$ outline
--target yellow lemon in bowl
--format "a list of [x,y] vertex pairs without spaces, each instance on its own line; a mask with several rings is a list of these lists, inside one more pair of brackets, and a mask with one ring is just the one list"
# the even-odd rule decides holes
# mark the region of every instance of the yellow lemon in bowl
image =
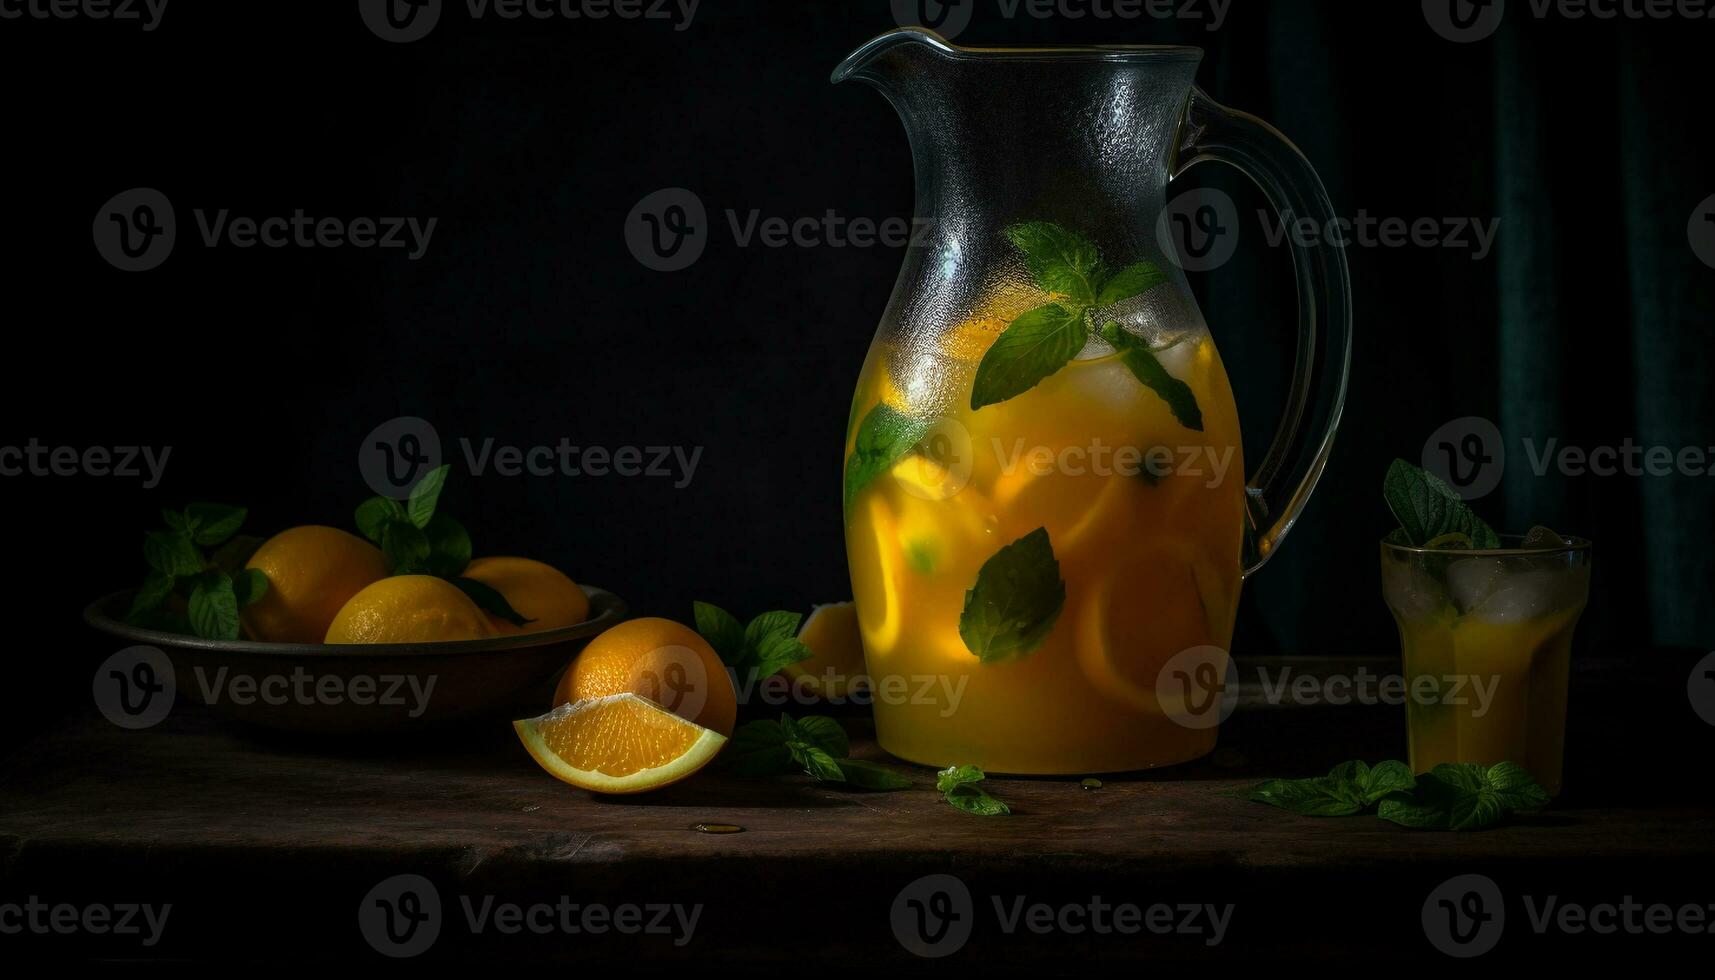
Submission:
[[588,620],[590,607],[587,596],[573,580],[551,565],[530,559],[517,557],[484,557],[471,561],[462,576],[483,583],[500,593],[527,622],[521,627],[491,614],[490,623],[498,633],[536,632],[575,625]]
[[241,619],[249,635],[258,641],[319,644],[342,607],[365,587],[389,575],[381,550],[361,538],[333,527],[311,525],[287,529],[267,540],[254,553],[245,567],[258,570],[269,580],[266,594],[242,610]]
[[444,579],[423,575],[403,575],[383,579],[364,588],[341,608],[326,633],[324,642],[331,644],[424,643],[486,638],[495,635],[487,615],[462,590]]

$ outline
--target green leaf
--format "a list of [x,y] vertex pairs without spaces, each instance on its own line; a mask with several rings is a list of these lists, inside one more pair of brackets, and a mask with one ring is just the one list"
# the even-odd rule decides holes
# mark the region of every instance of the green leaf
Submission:
[[956,808],[968,813],[981,816],[1003,816],[1012,813],[1006,804],[995,798],[976,785],[967,784],[958,786],[944,793],[944,799]]
[[245,567],[251,558],[264,542],[262,538],[251,535],[236,535],[217,548],[209,557],[209,564],[216,570],[235,575]]
[[430,574],[449,579],[458,578],[469,565],[472,557],[472,543],[468,533],[461,523],[446,514],[435,513],[423,530],[430,547],[427,564]]
[[466,594],[478,607],[515,625],[521,627],[535,620],[527,619],[515,610],[501,592],[484,582],[460,576],[447,578],[448,580]]
[[776,776],[792,770],[795,761],[787,747],[787,735],[780,722],[772,720],[757,720],[742,725],[734,733],[723,754],[724,761],[737,775],[757,777]]
[[1370,768],[1368,774],[1362,779],[1362,790],[1365,800],[1375,804],[1393,793],[1408,792],[1415,787],[1416,778],[1406,763],[1394,760],[1389,760]]
[[1439,765],[1429,773],[1419,776],[1412,792],[1393,795],[1382,801],[1378,814],[1383,819],[1412,828],[1461,831],[1488,829],[1515,813],[1532,811],[1548,803],[1548,795],[1525,770],[1515,764],[1504,762],[1491,767],[1465,763]]
[[858,494],[879,475],[886,472],[921,440],[930,427],[927,422],[909,417],[882,403],[875,406],[864,418],[859,428],[851,455],[847,460],[844,481],[844,509],[848,517]]
[[973,410],[1008,400],[1032,388],[1061,369],[1082,350],[1089,338],[1083,307],[1054,303],[1031,310],[1014,319],[987,350],[977,368],[970,403]]
[[427,534],[411,523],[394,523],[387,526],[383,533],[382,550],[390,572],[395,575],[425,573],[430,550],[430,543]]
[[973,588],[967,591],[958,631],[967,648],[985,664],[1031,653],[1044,642],[1058,620],[1067,594],[1046,528],[1039,528],[1003,548],[983,565]]
[[188,610],[190,625],[197,636],[211,639],[234,640],[240,636],[240,624],[237,601],[231,576],[218,572],[206,572],[198,575],[189,597]]
[[385,528],[390,524],[396,522],[408,522],[408,518],[403,504],[391,498],[376,496],[363,501],[355,511],[355,523],[361,533],[372,542],[378,545],[382,543]]
[[794,758],[802,767],[805,773],[819,780],[833,782],[845,782],[845,776],[840,764],[833,756],[820,748],[794,741],[788,743],[788,748]]
[[732,668],[747,666],[744,660],[746,647],[744,626],[731,614],[714,604],[695,600],[693,606],[696,630],[712,647],[725,665]]
[[190,537],[186,533],[166,531],[153,531],[146,534],[144,545],[145,559],[150,568],[177,577],[196,575],[204,571],[204,564],[201,554]]
[[247,606],[261,599],[269,589],[269,582],[265,574],[258,569],[246,568],[230,574],[236,602],[239,607]]
[[809,658],[813,653],[796,638],[802,614],[783,611],[764,612],[753,619],[745,630],[746,651],[742,658],[742,665],[752,668],[756,677],[771,676],[786,666]]
[[843,759],[850,754],[849,739],[847,734],[840,724],[832,718],[824,716],[812,716],[801,719],[796,722],[797,735],[800,740],[837,758]]
[[443,464],[423,476],[412,488],[406,507],[407,517],[412,524],[419,528],[426,528],[434,514],[448,475],[451,469],[451,464]]
[[1419,547],[1434,539],[1448,534],[1459,533],[1466,535],[1476,549],[1491,549],[1500,547],[1499,539],[1492,527],[1485,522],[1444,482],[1431,473],[1397,458],[1390,466],[1384,479],[1384,498],[1410,544]]
[[1409,767],[1403,763],[1389,760],[1372,767],[1361,761],[1346,762],[1333,767],[1326,776],[1292,780],[1280,779],[1265,782],[1250,790],[1249,799],[1308,816],[1347,816],[1364,812],[1391,794],[1410,790],[1415,781]]
[[1203,418],[1194,393],[1189,385],[1168,373],[1154,353],[1143,341],[1126,331],[1116,322],[1110,321],[1101,329],[1101,336],[1120,353],[1122,362],[1139,382],[1163,398],[1175,418],[1189,430],[1203,431]]
[[185,516],[196,544],[206,546],[218,545],[230,538],[242,527],[248,513],[246,508],[209,503],[190,503],[186,509]]
[[126,622],[136,625],[143,625],[140,621],[145,615],[158,609],[175,588],[176,580],[173,576],[160,571],[151,571],[146,576],[144,581],[135,594],[125,617]]
[[912,782],[908,777],[880,765],[869,762],[841,758],[838,763],[846,783],[851,786],[861,789],[883,791],[897,790],[911,788]]
[[1075,303],[1087,306],[1096,302],[1097,294],[1095,282],[1100,277],[1101,261],[1099,252],[1093,244],[1079,235],[1053,223],[1037,221],[1018,224],[1006,229],[1005,234],[1023,255],[1025,264],[1038,285],[1046,291],[1065,295]]
[[191,523],[184,514],[167,509],[162,509],[160,513],[163,520],[169,530],[190,535],[193,529]]
[[1170,281],[1167,275],[1150,262],[1139,262],[1116,273],[1102,285],[1096,300],[1097,305],[1104,306],[1115,304],[1142,294]]
[[983,781],[987,776],[979,767],[972,765],[954,765],[937,773],[937,790],[944,793],[949,792],[959,786]]

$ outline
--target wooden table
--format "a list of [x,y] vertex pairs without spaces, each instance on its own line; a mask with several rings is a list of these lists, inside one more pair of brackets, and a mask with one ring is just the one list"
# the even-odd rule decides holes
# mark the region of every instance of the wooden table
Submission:
[[[403,745],[306,744],[242,732],[196,708],[142,733],[119,730],[92,713],[74,718],[9,758],[0,772],[0,902],[172,905],[157,942],[82,933],[0,933],[0,954],[35,957],[296,959],[381,962],[358,916],[376,885],[400,873],[425,876],[441,903],[440,931],[423,958],[492,961],[546,957],[570,962],[720,960],[786,965],[814,955],[829,969],[933,972],[949,964],[908,953],[894,929],[895,908],[922,894],[903,891],[927,875],[953,875],[969,890],[971,934],[953,961],[1067,970],[1090,960],[1266,959],[1321,953],[1375,966],[1407,957],[1440,963],[1421,922],[1426,896],[1454,874],[1485,873],[1507,894],[1507,931],[1489,959],[1631,960],[1676,944],[1707,952],[1715,936],[1534,936],[1522,897],[1553,894],[1579,902],[1715,903],[1715,817],[1707,765],[1715,733],[1689,710],[1684,681],[1695,656],[1656,654],[1587,665],[1576,673],[1566,794],[1546,813],[1485,834],[1411,832],[1371,817],[1303,819],[1245,800],[1244,791],[1262,777],[1317,774],[1343,759],[1403,757],[1403,709],[1395,706],[1266,706],[1252,685],[1212,758],[1084,790],[1077,779],[993,779],[992,790],[1015,808],[1012,818],[973,818],[940,802],[930,771],[906,766],[921,788],[888,794],[839,791],[796,779],[751,782],[711,772],[653,795],[624,800],[598,798],[551,780],[530,761],[502,723]],[[1209,946],[1207,934],[1006,931],[1000,919],[1022,897],[1027,905],[1232,906],[1222,941]],[[565,904],[619,906],[700,908],[692,936],[644,934],[473,931],[463,903],[480,909]],[[859,756],[879,759],[862,713],[845,713]],[[1316,677],[1349,672],[1355,663],[1316,661],[1293,666]],[[744,832],[717,836],[692,829],[696,823],[736,823]]]

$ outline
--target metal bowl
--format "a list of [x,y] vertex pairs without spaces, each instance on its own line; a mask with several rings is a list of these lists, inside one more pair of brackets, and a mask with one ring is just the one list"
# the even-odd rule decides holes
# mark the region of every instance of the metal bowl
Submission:
[[88,626],[133,646],[159,649],[170,661],[173,696],[209,706],[229,718],[266,728],[303,733],[344,734],[400,731],[522,710],[548,711],[552,680],[593,637],[626,619],[628,607],[620,597],[602,589],[580,586],[590,599],[591,618],[575,626],[481,639],[430,643],[343,645],[214,640],[136,627],[122,621],[134,591],[124,590],[100,598],[86,607],[82,616]]

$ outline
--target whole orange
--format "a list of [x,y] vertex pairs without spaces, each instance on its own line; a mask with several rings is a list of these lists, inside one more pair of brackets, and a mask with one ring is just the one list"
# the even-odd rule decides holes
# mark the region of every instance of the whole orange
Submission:
[[699,634],[682,624],[662,618],[641,618],[622,623],[597,636],[571,663],[556,690],[554,705],[629,692],[651,699],[676,714],[724,736],[730,736],[736,720],[736,694],[731,677],[711,646]]
[[389,574],[382,552],[369,542],[337,528],[311,525],[286,529],[263,543],[252,556],[246,566],[261,571],[269,582],[265,595],[241,611],[242,621],[251,637],[265,642],[322,643],[330,625],[344,605],[361,590]]

